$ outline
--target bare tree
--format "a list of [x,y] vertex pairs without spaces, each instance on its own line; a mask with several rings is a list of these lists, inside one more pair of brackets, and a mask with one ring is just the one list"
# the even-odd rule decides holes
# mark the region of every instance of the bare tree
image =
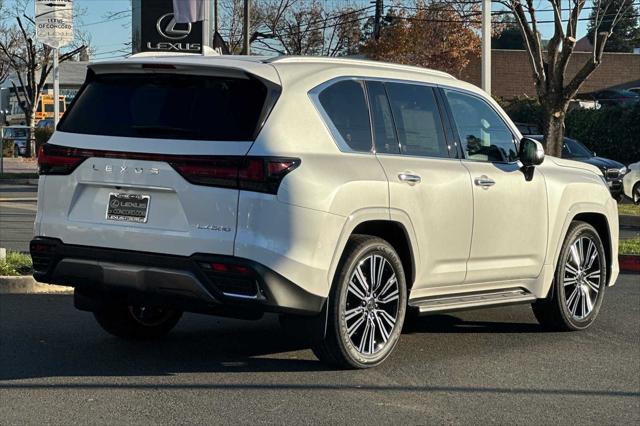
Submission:
[[[541,38],[534,0],[505,0],[501,1],[514,15],[523,37],[532,71],[538,99],[544,109],[544,137],[548,154],[560,157],[564,132],[564,122],[569,102],[577,93],[583,83],[588,79],[601,63],[606,42],[625,11],[632,5],[633,0],[622,0],[618,2],[610,2],[601,10],[602,0],[594,0],[594,6],[599,10],[594,22],[594,40],[592,53],[571,79],[566,79],[566,71],[576,43],[578,20],[587,0],[569,0],[569,9],[563,8],[561,0],[548,0],[554,15],[554,33],[545,50]],[[611,24],[606,31],[600,29],[605,17]],[[568,15],[566,19],[562,17],[564,11],[568,11]]]
[[[52,48],[35,41],[35,30],[33,26],[25,26],[20,14],[26,8],[17,2],[13,13],[6,13],[1,23],[5,27],[0,34],[0,58],[3,64],[0,68],[7,67],[7,74],[11,74],[15,79],[11,81],[13,92],[17,98],[18,104],[24,113],[25,121],[29,127],[29,133],[28,156],[35,156],[35,119],[42,93],[48,78],[52,70]],[[77,54],[85,49],[84,44],[76,48],[72,44],[71,49],[60,55],[59,61],[63,62],[74,58]],[[83,33],[77,33],[78,39],[75,46],[88,38]],[[15,18],[16,24],[11,25],[10,21]]]
[[306,1],[296,0],[268,0],[260,4],[258,12],[261,22],[256,39],[256,47],[265,52],[290,55],[306,55],[337,56],[356,53],[361,39],[363,20],[369,18],[363,13],[372,6],[359,9],[351,7],[333,8],[328,10],[317,0]]

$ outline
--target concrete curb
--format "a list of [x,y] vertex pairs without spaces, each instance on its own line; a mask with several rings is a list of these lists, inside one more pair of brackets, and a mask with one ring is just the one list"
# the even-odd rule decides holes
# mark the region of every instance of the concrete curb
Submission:
[[639,227],[640,229],[640,216],[620,215],[619,218],[619,224],[620,226],[631,227]]
[[28,185],[37,186],[38,184],[38,179],[0,179],[0,184],[17,185]]
[[640,273],[640,255],[619,255],[619,261],[620,271],[625,272]]
[[65,294],[73,293],[73,288],[69,287],[45,284],[37,282],[32,276],[0,276],[0,294],[35,294],[42,293]]

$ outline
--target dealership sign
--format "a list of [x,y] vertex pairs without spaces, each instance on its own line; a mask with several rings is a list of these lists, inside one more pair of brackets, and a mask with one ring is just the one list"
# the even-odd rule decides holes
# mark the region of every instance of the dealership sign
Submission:
[[60,48],[66,45],[73,40],[74,36],[73,21],[73,0],[35,0],[35,13],[36,39],[41,42],[53,48]]
[[177,23],[174,17],[172,0],[156,0],[152,1],[134,0],[133,5],[133,53],[149,51],[162,52],[177,52],[202,53],[202,22],[190,23]]

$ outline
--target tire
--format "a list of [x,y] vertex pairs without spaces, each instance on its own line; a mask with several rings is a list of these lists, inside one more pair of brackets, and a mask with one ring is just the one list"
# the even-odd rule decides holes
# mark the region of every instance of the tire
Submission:
[[637,182],[634,186],[632,190],[632,200],[635,205],[640,205],[640,182]]
[[591,325],[597,316],[603,302],[604,294],[606,290],[607,265],[604,247],[596,230],[589,224],[579,221],[574,221],[570,226],[560,253],[552,287],[547,298],[536,302],[532,304],[533,312],[540,324],[547,329],[561,331],[572,331],[585,329]]
[[115,303],[94,312],[94,316],[99,324],[104,330],[113,335],[121,338],[133,340],[145,340],[156,339],[165,336],[177,323],[182,316],[182,312],[167,308],[153,306],[151,307],[129,305],[122,303]]
[[[323,338],[316,340],[313,345],[313,351],[320,360],[328,364],[342,368],[361,369],[373,367],[382,363],[391,353],[397,344],[401,333],[407,306],[407,288],[401,260],[391,245],[380,238],[362,235],[354,235],[348,242],[337,270],[326,307],[326,329]],[[371,276],[379,276],[380,280],[372,280]],[[374,286],[367,286],[371,281],[375,281]],[[362,284],[363,277],[367,285]]]

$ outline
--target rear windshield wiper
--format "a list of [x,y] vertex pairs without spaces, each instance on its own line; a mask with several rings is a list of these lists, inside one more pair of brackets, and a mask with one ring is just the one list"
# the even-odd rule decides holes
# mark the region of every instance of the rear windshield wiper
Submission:
[[136,126],[132,126],[133,129],[142,134],[150,134],[159,135],[168,134],[191,135],[198,135],[198,133],[192,129],[176,127],[169,126],[151,125],[140,125]]

